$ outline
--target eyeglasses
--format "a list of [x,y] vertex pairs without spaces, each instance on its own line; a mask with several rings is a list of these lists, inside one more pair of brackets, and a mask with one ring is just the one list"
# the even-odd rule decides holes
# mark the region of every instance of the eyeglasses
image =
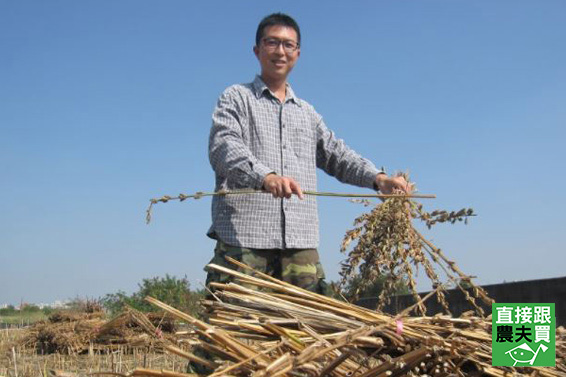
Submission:
[[283,45],[284,51],[287,53],[292,53],[296,51],[300,46],[297,42],[290,40],[280,40],[276,38],[263,38],[263,42],[266,49],[271,52],[279,48],[279,45]]

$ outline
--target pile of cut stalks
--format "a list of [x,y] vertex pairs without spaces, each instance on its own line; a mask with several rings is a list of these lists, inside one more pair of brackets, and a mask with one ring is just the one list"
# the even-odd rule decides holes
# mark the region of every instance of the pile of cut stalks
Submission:
[[[145,347],[151,339],[146,332],[150,329],[163,337],[178,341],[173,336],[176,330],[173,318],[152,313],[145,314],[129,308],[120,315],[109,321],[103,320],[104,312],[86,313],[75,313],[57,312],[50,316],[48,320],[38,322],[23,330],[23,337],[9,346],[17,348],[35,348],[38,354],[48,354],[77,355],[97,351],[104,352],[113,347],[118,348],[122,346],[137,347]],[[154,325],[160,326],[158,330]]]
[[[566,333],[562,327],[558,329],[556,346],[557,367],[531,367],[527,368],[495,367],[491,365],[491,320],[471,315],[454,318],[446,315],[411,317],[407,315],[411,308],[396,316],[371,310],[304,290],[253,270],[237,261],[230,260],[241,269],[249,269],[250,276],[212,263],[207,267],[232,276],[235,282],[226,284],[214,283],[214,299],[204,302],[208,312],[207,322],[191,316],[148,296],[146,300],[195,328],[197,346],[210,356],[203,358],[195,355],[195,347],[189,352],[180,350],[166,340],[160,340],[165,349],[212,370],[208,377],[231,376],[252,376],[256,377],[301,376],[369,377],[414,376],[566,376]],[[189,374],[160,370],[135,369],[130,375],[167,376],[191,376]],[[147,332],[156,334],[150,327]]]

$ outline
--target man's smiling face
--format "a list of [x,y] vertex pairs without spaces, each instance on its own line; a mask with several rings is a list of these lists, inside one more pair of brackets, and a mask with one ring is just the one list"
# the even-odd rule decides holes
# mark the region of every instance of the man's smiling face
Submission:
[[[296,31],[290,27],[279,25],[265,27],[259,46],[254,46],[254,52],[260,63],[261,67],[261,75],[264,80],[271,80],[276,81],[285,80],[295,64],[300,54],[300,50],[298,46],[298,37]],[[293,52],[288,47],[293,44],[297,47]],[[272,46],[277,43],[276,47]],[[287,43],[287,49],[285,46]]]

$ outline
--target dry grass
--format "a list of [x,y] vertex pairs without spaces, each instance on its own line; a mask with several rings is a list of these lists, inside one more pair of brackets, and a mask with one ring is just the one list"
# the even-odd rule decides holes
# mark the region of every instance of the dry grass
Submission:
[[46,355],[38,354],[35,345],[19,345],[21,340],[27,335],[28,329],[24,328],[0,329],[0,377],[30,377],[55,375],[51,371],[63,371],[83,376],[95,372],[109,372],[127,374],[138,368],[163,369],[180,372],[185,371],[187,362],[184,358],[171,354],[163,352],[160,348],[151,346],[133,347],[126,345],[102,346],[98,345],[90,347],[86,353],[82,354],[75,353],[71,354],[66,354],[58,352]]

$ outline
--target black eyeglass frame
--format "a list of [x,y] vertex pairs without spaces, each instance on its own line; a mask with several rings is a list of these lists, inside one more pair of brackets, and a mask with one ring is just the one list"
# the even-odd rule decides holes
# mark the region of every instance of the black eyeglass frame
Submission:
[[[281,44],[283,47],[284,51],[289,52],[287,53],[292,53],[296,51],[300,48],[300,43],[296,42],[292,40],[283,40],[276,38],[269,37],[265,37],[261,39],[261,40],[265,47],[270,49],[271,50],[276,50]],[[277,45],[269,46],[267,44],[268,40],[269,41],[277,42]],[[285,46],[285,43],[289,43],[289,42],[293,44],[293,47]]]

